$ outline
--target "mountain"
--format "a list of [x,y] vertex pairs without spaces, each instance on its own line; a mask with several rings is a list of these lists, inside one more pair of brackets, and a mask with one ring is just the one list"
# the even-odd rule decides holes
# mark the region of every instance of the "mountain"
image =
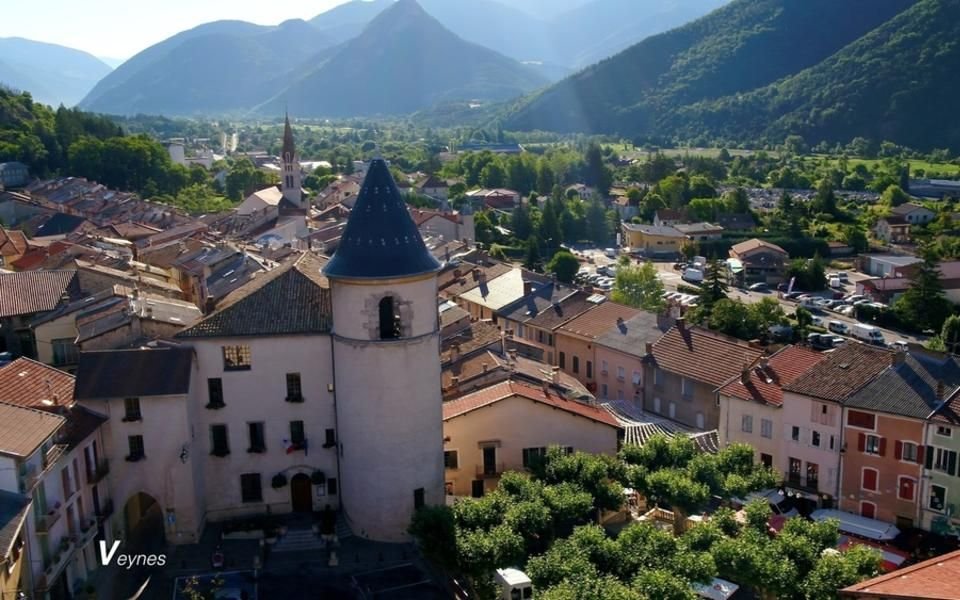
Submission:
[[[750,92],[815,66],[913,5],[917,0],[736,0],[689,24],[649,38],[509,108],[502,126],[511,129],[539,129],[572,132],[602,132],[633,136],[670,134],[669,129],[659,129],[660,122],[682,107],[704,101]],[[953,5],[959,0],[941,0]]]
[[[637,0],[593,0],[555,16],[551,21],[551,27],[556,39],[566,42],[557,45],[554,60],[575,67],[583,67],[607,58],[648,37],[688,23],[727,3],[730,0],[646,0],[639,6]],[[568,41],[577,39],[589,40],[589,43],[573,44]]]
[[102,80],[81,102],[81,108],[111,114],[129,114],[144,113],[174,115],[220,114],[244,111],[266,100],[288,85],[299,72],[303,60],[332,46],[334,42],[303,20],[289,20],[277,26],[262,26],[240,21],[217,21],[180,33],[135,55]]
[[308,22],[313,26],[338,43],[342,43],[359,35],[370,21],[396,1],[394,0],[350,0],[312,18]]
[[561,14],[587,4],[591,0],[500,0],[501,3],[508,5],[521,10],[542,19],[549,20]]
[[88,53],[71,48],[19,38],[0,38],[0,84],[16,89],[27,91],[38,101],[56,106],[62,104],[72,106],[79,102],[94,85],[111,71],[111,67]]
[[384,114],[405,114],[442,102],[461,100],[506,100],[545,84],[546,80],[529,68],[492,50],[467,42],[448,30],[413,0],[400,0],[375,17],[359,36],[344,44],[289,88],[258,108],[259,113],[277,114],[285,108],[299,116],[336,117]]
[[926,150],[943,147],[960,151],[960,125],[956,117],[955,99],[960,93],[956,72],[960,57],[960,0],[922,0],[914,6],[815,66],[751,93],[697,104],[683,109],[665,120],[664,127],[684,135],[700,132],[734,139],[749,136],[780,141],[790,134],[799,134],[812,144],[820,141],[845,142],[859,136],[878,141],[889,140],[914,148]]
[[101,56],[96,57],[109,66],[113,69],[118,67],[125,62],[126,59],[113,57]]

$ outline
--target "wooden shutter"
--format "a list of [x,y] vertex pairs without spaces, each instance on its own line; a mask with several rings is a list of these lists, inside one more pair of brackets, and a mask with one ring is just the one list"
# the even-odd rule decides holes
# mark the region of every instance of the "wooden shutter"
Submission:
[[922,450],[925,458],[925,468],[932,470],[935,451],[935,448],[931,448],[930,450],[926,450],[924,446],[919,449]]
[[[916,462],[919,464],[925,464],[926,453],[925,446],[920,445],[917,447]],[[931,467],[927,464],[927,468]]]
[[858,449],[861,453],[865,451],[866,443],[866,435],[863,433],[858,433]]
[[954,451],[948,451],[948,474],[952,476],[956,474],[957,460],[957,453]]
[[898,460],[902,458],[903,452],[903,443],[898,439],[895,443],[895,458]]
[[880,438],[879,443],[879,454],[881,457],[885,456],[886,446],[886,439],[884,438]]

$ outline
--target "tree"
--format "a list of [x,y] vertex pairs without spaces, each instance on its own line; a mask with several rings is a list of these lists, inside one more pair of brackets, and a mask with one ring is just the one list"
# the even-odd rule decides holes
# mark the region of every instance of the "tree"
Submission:
[[708,263],[706,270],[705,278],[701,286],[698,309],[704,312],[705,316],[709,317],[712,308],[716,302],[727,298],[728,286],[726,280],[726,267],[721,261],[714,259]]
[[657,211],[667,207],[666,201],[658,194],[654,192],[650,192],[644,197],[640,204],[642,217],[647,221],[652,221]]
[[579,261],[573,254],[566,250],[561,250],[555,254],[547,265],[547,271],[555,274],[558,280],[565,283],[572,283],[579,269]]
[[533,232],[533,225],[529,208],[522,200],[519,205],[514,208],[510,218],[512,233],[519,240],[525,240],[529,238]]
[[750,209],[750,203],[748,194],[744,189],[739,187],[734,190],[727,192],[723,195],[723,198],[726,210],[730,213],[747,213]]
[[894,302],[893,309],[901,321],[921,330],[941,330],[945,321],[952,311],[952,307],[944,292],[939,269],[939,258],[933,249],[925,245],[919,250],[923,261],[917,265],[911,277],[911,286]]
[[854,225],[847,225],[843,231],[843,241],[852,248],[857,253],[862,253],[869,250],[869,241],[866,233],[861,226]]
[[614,285],[611,295],[612,300],[632,307],[657,312],[663,309],[665,305],[663,284],[652,262],[647,261],[637,265],[621,262],[617,271]]
[[495,160],[485,165],[480,174],[480,184],[486,188],[499,188],[504,187],[506,180],[506,174],[500,163]]
[[910,197],[899,185],[893,184],[887,187],[883,192],[880,199],[881,203],[890,208],[894,208],[910,201]]
[[541,213],[541,217],[538,228],[538,235],[547,248],[557,248],[563,240],[563,233],[561,227],[560,218],[557,214],[553,201],[548,198]]
[[833,215],[837,215],[837,202],[832,183],[828,178],[823,178],[818,185],[816,193],[812,201],[813,208],[815,212]]
[[539,248],[539,241],[535,235],[531,235],[526,243],[526,253],[524,263],[524,267],[530,270],[539,271],[542,266],[542,259]]
[[960,349],[960,316],[952,315],[945,320],[941,330],[940,337],[943,342],[946,351],[952,354],[958,354],[958,349]]
[[612,175],[609,169],[604,162],[602,152],[600,146],[595,143],[591,143],[587,149],[585,156],[586,163],[584,177],[585,184],[596,189],[601,196],[607,196],[612,182]]
[[604,244],[610,241],[611,234],[608,228],[606,211],[599,200],[595,199],[587,203],[586,220],[587,237],[592,241],[598,244]]

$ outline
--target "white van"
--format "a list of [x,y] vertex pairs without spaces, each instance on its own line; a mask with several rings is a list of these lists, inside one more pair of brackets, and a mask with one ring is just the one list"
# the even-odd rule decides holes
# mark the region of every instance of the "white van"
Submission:
[[704,275],[703,271],[693,268],[689,268],[684,271],[681,278],[685,281],[697,284],[702,283],[704,279]]
[[843,335],[847,335],[849,331],[847,324],[841,321],[833,320],[828,322],[827,329],[832,332]]
[[500,589],[502,594],[502,600],[524,600],[533,598],[534,589],[531,580],[524,572],[514,568],[496,569],[494,578],[496,583]]
[[859,323],[853,325],[852,335],[854,338],[867,343],[881,345],[886,345],[881,331],[875,326]]
[[833,277],[829,279],[829,286],[834,289],[841,289],[843,286],[842,280],[838,277]]

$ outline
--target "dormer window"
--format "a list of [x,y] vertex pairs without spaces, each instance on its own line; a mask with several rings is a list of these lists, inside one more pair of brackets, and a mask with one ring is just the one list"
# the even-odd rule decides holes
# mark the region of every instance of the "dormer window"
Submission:
[[386,296],[379,301],[379,336],[381,340],[399,339],[401,335],[401,330],[400,317],[397,305],[393,296]]

